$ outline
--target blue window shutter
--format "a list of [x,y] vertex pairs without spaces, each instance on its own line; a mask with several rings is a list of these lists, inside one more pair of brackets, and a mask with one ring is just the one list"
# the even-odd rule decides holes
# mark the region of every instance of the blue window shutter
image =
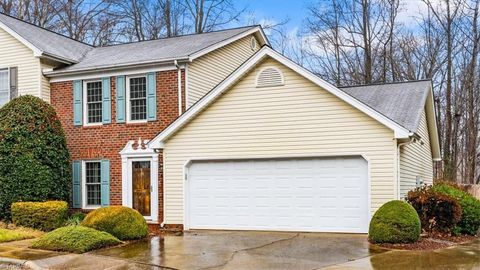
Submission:
[[109,196],[110,186],[110,164],[109,160],[102,160],[101,163],[101,205],[104,206],[108,206],[109,204],[109,200],[110,194]]
[[110,77],[104,77],[106,78],[102,78],[102,116],[103,118],[102,123],[105,124],[110,124],[111,122],[111,92],[110,81]]
[[72,193],[73,191],[72,202],[73,208],[81,208],[81,193],[82,195],[81,186],[81,179],[82,175],[81,168],[81,162],[79,161],[73,161],[72,166],[73,177]]
[[74,122],[74,126],[78,126],[83,124],[83,103],[82,101],[83,97],[82,82],[81,80],[77,80],[73,82],[73,96],[74,102],[73,100]]
[[156,119],[157,110],[156,105],[156,82],[155,73],[148,73],[147,76],[147,120],[150,121],[155,121]]
[[125,104],[126,104],[125,99],[125,76],[118,76],[116,79],[116,119],[117,123],[124,123],[125,121],[125,109],[126,111]]

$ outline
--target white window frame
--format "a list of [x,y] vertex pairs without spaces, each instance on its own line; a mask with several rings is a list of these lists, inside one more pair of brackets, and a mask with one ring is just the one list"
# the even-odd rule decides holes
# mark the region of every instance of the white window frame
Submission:
[[[87,198],[86,179],[86,163],[100,163],[100,177],[102,172],[102,167],[101,160],[85,160],[83,161],[82,162],[82,178],[81,182],[82,194],[82,209],[97,209],[101,207],[101,203],[98,205],[88,205],[87,202]],[[100,200],[101,198],[101,178],[100,180]]]
[[101,83],[102,95],[102,103],[103,101],[103,83],[101,79],[96,79],[94,80],[89,80],[83,81],[83,89],[82,93],[83,97],[83,110],[84,126],[96,126],[103,125],[103,102],[102,105],[102,121],[94,123],[89,123],[88,120],[88,114],[87,95],[87,84],[90,83],[99,82]]
[[[130,79],[141,78],[145,78],[146,84],[146,88],[148,85],[147,78],[146,74],[136,74],[138,75],[134,75],[126,76],[126,103],[126,112],[127,116],[126,121],[128,123],[146,123],[148,122],[148,118],[147,116],[148,112],[147,110],[146,118],[143,120],[131,120],[131,111],[130,106],[131,108],[130,97]],[[147,88],[146,90],[146,106],[148,101],[147,98]]]
[[[7,83],[8,87],[7,89],[8,95],[8,99],[7,103],[11,100],[11,96],[10,87],[11,84],[10,79],[10,68],[8,67],[4,68],[0,68],[0,72],[5,71],[7,72]],[[4,105],[0,105],[1,108]]]

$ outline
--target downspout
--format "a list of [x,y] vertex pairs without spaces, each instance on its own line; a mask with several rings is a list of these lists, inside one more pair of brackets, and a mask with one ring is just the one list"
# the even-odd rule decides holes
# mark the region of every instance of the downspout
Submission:
[[177,70],[177,75],[178,83],[177,81],[178,87],[178,110],[180,116],[182,113],[182,94],[181,77],[181,70],[177,60],[174,60],[174,65],[176,66]]
[[414,142],[415,139],[412,137],[411,136],[407,142],[399,143],[397,146],[397,199],[400,200],[400,189],[401,175],[400,170],[401,172],[401,157],[400,150],[401,152],[401,147],[404,146],[408,145]]

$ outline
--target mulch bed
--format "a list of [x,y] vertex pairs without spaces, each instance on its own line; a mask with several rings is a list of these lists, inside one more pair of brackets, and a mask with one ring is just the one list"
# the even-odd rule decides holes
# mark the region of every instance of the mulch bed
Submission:
[[420,240],[415,243],[403,244],[386,244],[388,243],[380,244],[376,244],[383,248],[389,249],[410,250],[432,250],[444,248],[473,241],[477,237],[468,235],[453,236],[436,234],[437,235],[423,235]]

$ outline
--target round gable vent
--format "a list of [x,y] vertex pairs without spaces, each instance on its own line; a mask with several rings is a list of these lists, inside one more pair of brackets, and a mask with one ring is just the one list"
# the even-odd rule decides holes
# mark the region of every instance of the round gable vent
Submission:
[[278,68],[272,67],[268,67],[263,69],[258,73],[256,81],[256,87],[264,87],[279,86],[284,85],[284,78],[282,73]]

